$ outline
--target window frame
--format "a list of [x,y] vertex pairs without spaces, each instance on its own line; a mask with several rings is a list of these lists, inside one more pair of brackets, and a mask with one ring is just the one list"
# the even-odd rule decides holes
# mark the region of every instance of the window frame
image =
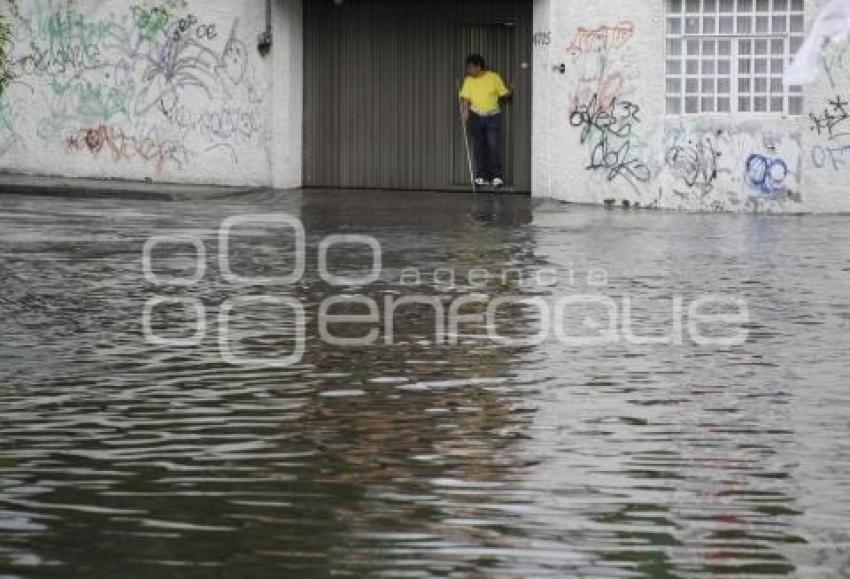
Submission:
[[[664,0],[664,107],[666,116],[694,117],[699,115],[789,117],[804,116],[804,94],[801,86],[784,86],[784,74],[803,42],[805,31],[805,0]],[[720,73],[722,63],[728,63],[728,73]],[[718,92],[724,81],[728,82],[727,92]],[[776,50],[775,41],[782,41],[782,51]],[[721,54],[721,47],[728,47],[728,53]],[[778,110],[774,104],[781,98],[781,106]],[[762,42],[764,53],[756,53]],[[763,61],[764,69],[756,71]],[[725,100],[729,108],[721,107]],[[690,52],[695,44],[697,52]],[[763,82],[763,89],[755,90]],[[742,70],[747,62],[747,71]],[[778,92],[775,83],[780,83]],[[688,68],[695,63],[695,69]]]

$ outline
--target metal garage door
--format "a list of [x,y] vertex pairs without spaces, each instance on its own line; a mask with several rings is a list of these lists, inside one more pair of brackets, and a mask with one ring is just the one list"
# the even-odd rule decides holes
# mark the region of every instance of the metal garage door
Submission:
[[454,189],[468,186],[469,179],[457,107],[457,96],[465,55],[478,51],[514,88],[516,96],[505,112],[506,154],[505,165],[508,184],[521,191],[530,190],[531,80],[531,4],[530,0],[305,0],[305,61],[304,180],[306,186],[403,189]]

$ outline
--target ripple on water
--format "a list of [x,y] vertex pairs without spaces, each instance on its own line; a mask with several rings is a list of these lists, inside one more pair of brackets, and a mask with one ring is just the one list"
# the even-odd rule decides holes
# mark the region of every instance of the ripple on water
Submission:
[[[599,211],[576,208],[532,214],[529,200],[511,197],[412,196],[317,193],[301,196],[260,194],[200,203],[149,204],[131,201],[1,198],[0,203],[0,379],[0,576],[209,576],[411,576],[599,577],[838,576],[849,566],[850,444],[846,440],[848,366],[846,247],[850,239],[844,218],[761,218]],[[592,348],[569,347],[552,339],[524,346],[496,347],[479,314],[458,331],[459,345],[433,344],[434,318],[428,308],[411,307],[395,323],[396,344],[343,349],[322,342],[315,319],[322,299],[339,293],[320,279],[311,261],[303,281],[279,292],[303,301],[309,314],[303,326],[262,307],[235,318],[236,328],[268,331],[240,345],[250,355],[278,357],[297,331],[305,331],[308,347],[301,364],[285,369],[231,366],[221,362],[216,321],[222,301],[265,291],[225,284],[215,266],[216,230],[227,215],[279,212],[298,214],[307,227],[310,256],[324,235],[346,231],[375,235],[382,242],[385,277],[356,291],[383,303],[385,296],[482,294],[492,296],[534,295],[549,301],[589,289],[581,280],[588,267],[607,271],[607,285],[592,292],[633,299],[635,329],[646,334],[663,329],[672,292],[691,300],[702,292],[745,296],[750,312],[750,340],[742,346],[717,348],[615,344]],[[140,254],[147,237],[188,232],[204,237],[210,259],[208,274],[193,288],[154,287],[144,282]],[[168,348],[146,344],[139,319],[146,300],[155,295],[198,297],[207,308],[209,333],[198,347]],[[541,289],[510,282],[444,292],[426,279],[413,288],[398,277],[405,268],[535,272],[541,265],[559,271],[557,285]],[[264,275],[288,268],[282,238],[259,228],[232,244],[242,274]],[[504,330],[515,338],[531,336],[538,320],[526,309],[505,307],[498,314]],[[187,256],[180,251],[157,262],[164,269],[184,270]],[[349,273],[368,266],[368,255],[343,254]],[[593,312],[577,312],[578,323]]]

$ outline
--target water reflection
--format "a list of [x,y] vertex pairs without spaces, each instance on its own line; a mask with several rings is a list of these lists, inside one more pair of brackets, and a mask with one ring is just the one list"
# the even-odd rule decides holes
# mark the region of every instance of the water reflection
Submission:
[[[91,575],[390,576],[839,576],[846,567],[850,444],[845,443],[848,330],[847,227],[840,218],[783,219],[684,215],[538,207],[521,197],[314,192],[303,195],[262,194],[200,203],[159,203],[0,198],[3,331],[0,362],[0,574],[51,576]],[[655,307],[677,293],[689,301],[704,291],[745,296],[752,312],[749,342],[729,348],[614,344],[595,348],[570,347],[551,339],[539,345],[499,347],[485,333],[482,305],[472,306],[453,343],[436,343],[434,304],[412,303],[397,310],[393,342],[357,347],[333,346],[319,334],[318,310],[330,295],[359,295],[379,303],[417,296],[447,304],[464,295],[535,296],[551,303],[564,295],[588,291],[635,298],[634,324],[647,335],[664,327],[669,310]],[[217,262],[217,227],[228,215],[287,212],[302,219],[307,233],[307,272],[299,282],[272,293],[305,304],[303,324],[270,304],[247,308],[232,319],[236,328],[262,331],[240,343],[241,353],[276,356],[303,330],[308,344],[302,363],[287,369],[233,367],[219,357],[218,313],[229,298],[269,294],[267,289],[227,284]],[[204,280],[191,288],[157,287],[144,281],[140,257],[146,238],[179,232],[201,236],[209,254]],[[335,233],[370,234],[381,242],[384,269],[379,281],[362,287],[334,288],[317,274],[318,244]],[[149,345],[139,322],[144,302],[156,295],[201,299],[210,326],[199,346],[182,348]],[[278,275],[292,267],[291,239],[272,228],[242,230],[229,246],[240,275]],[[533,308],[514,303],[499,310],[499,326],[514,337],[533,334],[539,322]],[[340,276],[369,270],[369,252],[342,249],[328,258]],[[176,247],[157,253],[159,272],[192,272],[192,247]],[[190,315],[178,307],[157,318],[154,329],[167,335]],[[556,272],[553,286],[523,284],[542,268]],[[605,284],[589,286],[585,273],[603,270]],[[512,273],[474,284],[481,271]],[[370,328],[353,326],[334,330],[353,337]]]

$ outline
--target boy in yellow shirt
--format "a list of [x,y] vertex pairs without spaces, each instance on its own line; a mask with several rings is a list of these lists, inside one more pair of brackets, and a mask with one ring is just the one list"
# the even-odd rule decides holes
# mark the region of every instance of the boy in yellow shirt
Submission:
[[482,186],[491,183],[496,189],[504,185],[500,147],[501,115],[501,99],[510,98],[511,92],[498,73],[487,70],[484,59],[475,53],[466,59],[467,75],[459,95],[460,99],[461,114],[464,124],[469,127],[473,143],[475,156],[475,185]]

